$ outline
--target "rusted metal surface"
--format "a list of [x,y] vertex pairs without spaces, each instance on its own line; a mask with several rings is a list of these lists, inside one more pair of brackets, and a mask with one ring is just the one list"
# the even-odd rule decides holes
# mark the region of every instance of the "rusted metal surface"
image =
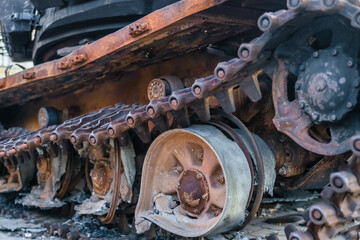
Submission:
[[[4,161],[10,162],[25,155],[34,150],[70,141],[86,165],[86,174],[91,173],[87,178],[88,185],[92,181],[93,198],[85,201],[79,209],[79,213],[105,215],[104,222],[111,223],[119,202],[132,202],[134,175],[134,151],[131,140],[144,143],[135,146],[143,150],[155,138],[147,154],[143,170],[141,193],[136,215],[138,232],[142,232],[149,228],[150,221],[178,234],[186,236],[200,236],[225,231],[235,226],[244,225],[256,214],[265,190],[271,194],[275,175],[266,171],[275,170],[275,161],[270,165],[265,165],[264,157],[273,161],[273,155],[270,151],[263,154],[264,147],[259,148],[257,140],[237,118],[227,116],[225,121],[238,126],[243,135],[248,154],[234,137],[235,143],[218,131],[212,135],[208,125],[198,129],[193,126],[189,130],[179,129],[166,131],[170,128],[187,127],[196,119],[205,122],[211,118],[210,106],[218,105],[227,113],[234,112],[237,108],[233,89],[237,87],[252,101],[259,101],[257,106],[266,106],[261,98],[269,99],[269,84],[261,80],[264,75],[272,76],[274,67],[278,66],[274,75],[272,90],[276,114],[274,120],[276,127],[293,139],[306,150],[300,148],[292,142],[281,142],[281,135],[269,135],[269,139],[279,136],[281,147],[277,141],[270,144],[278,158],[277,167],[281,175],[294,185],[290,187],[302,187],[317,174],[322,175],[336,160],[326,157],[315,163],[320,157],[307,151],[313,151],[320,154],[333,155],[353,149],[355,154],[360,150],[358,138],[349,143],[355,132],[359,130],[352,106],[346,112],[351,117],[354,128],[346,128],[346,136],[324,143],[315,134],[317,130],[326,134],[326,129],[310,129],[318,121],[302,108],[299,99],[289,99],[289,83],[295,69],[288,70],[289,62],[284,61],[280,46],[291,34],[304,32],[313,15],[320,16],[324,13],[335,12],[352,19],[353,26],[358,28],[353,10],[359,10],[357,5],[347,2],[343,6],[321,1],[289,1],[289,10],[263,14],[258,23],[264,34],[250,43],[241,45],[238,52],[239,57],[219,64],[214,70],[214,75],[194,78],[175,87],[165,78],[152,85],[142,87],[143,96],[148,89],[150,103],[129,105],[121,103],[73,118],[58,125],[0,140],[0,154]],[[182,48],[167,42],[170,38],[193,34],[204,26],[209,27],[216,23],[213,13],[222,8],[212,9],[199,14],[208,17],[200,20],[197,15],[189,15],[205,4],[192,8],[186,19],[179,12],[173,16],[180,18],[158,29],[149,16],[141,20],[150,20],[145,24],[139,20],[127,33],[130,40],[123,49],[115,39],[114,45],[107,45],[112,37],[123,37],[121,30],[52,63],[67,60],[58,68],[52,69],[53,79],[64,80],[67,76],[89,78],[83,74],[106,70],[110,73],[133,69],[153,61],[159,61],[183,51],[189,51],[195,46],[202,46],[209,39],[220,40],[216,31],[235,34],[230,28],[235,26],[226,21],[207,32],[215,38],[200,38],[192,45]],[[346,191],[358,191],[357,179],[347,173],[333,178],[333,188],[346,186]],[[312,222],[321,225],[326,222],[319,222],[325,212],[329,213],[327,224],[331,225],[338,221],[328,205],[322,205],[312,212]],[[158,58],[141,62],[136,66],[131,63],[142,58],[141,46],[133,46],[141,41],[148,47],[155,47]],[[51,78],[47,75],[42,78],[39,70],[34,76],[28,72],[23,73],[29,83],[39,81],[44,83]],[[257,186],[251,211],[246,219],[245,211],[254,188],[255,176]],[[101,56],[89,51],[101,43],[109,48],[101,50],[106,54]],[[256,110],[241,113],[250,113],[245,117],[249,122],[258,116],[260,112]],[[64,176],[63,189],[70,189],[68,171]],[[310,87],[322,91],[323,85],[311,80]],[[311,240],[308,232],[293,237]],[[43,164],[38,171],[47,176],[47,165]],[[127,62],[126,57],[120,59],[123,53],[131,55],[132,60]],[[273,129],[265,127],[263,134],[273,133]],[[239,174],[239,169],[248,169],[249,173]],[[160,49],[165,41],[171,48]],[[253,126],[255,130],[261,120],[262,115]],[[265,121],[268,125],[268,116],[273,112],[268,110]],[[196,4],[187,2],[178,2],[177,8],[182,4]],[[125,149],[129,146],[127,154],[118,154]],[[250,164],[255,164],[256,171],[251,170]],[[158,10],[152,17],[156,16],[163,10]],[[226,155],[234,161],[224,160]],[[313,227],[319,234],[323,230]],[[240,197],[239,202],[229,201]],[[349,200],[352,206],[357,201]],[[346,117],[344,112],[337,116]],[[175,11],[168,6],[168,12]],[[62,196],[66,191],[60,189]],[[173,31],[178,26],[184,27]],[[105,208],[110,202],[110,209]],[[19,87],[26,86],[20,82]],[[298,180],[290,179],[300,176]],[[231,155],[237,151],[236,157]],[[251,162],[248,155],[255,161]],[[323,117],[327,122],[328,116]],[[60,70],[65,72],[59,75]]]
[[[210,232],[216,232],[231,228],[230,224],[238,225],[244,221],[246,207],[248,202],[250,187],[250,172],[247,160],[236,143],[230,141],[216,128],[203,125],[195,125],[188,129],[179,129],[168,131],[158,137],[151,146],[147,154],[144,164],[140,197],[135,214],[138,232],[143,232],[148,226],[148,219],[155,222],[162,227],[183,236],[200,236]],[[225,141],[231,149],[225,153],[221,149],[226,150],[219,145],[220,141]],[[229,171],[233,170],[242,169],[241,175],[231,175]],[[245,182],[234,189],[237,179]],[[230,223],[225,223],[228,218],[235,219]],[[157,212],[152,207],[152,202],[156,205]],[[180,205],[176,204],[176,200],[180,200]],[[228,199],[239,199],[232,202]],[[225,168],[232,164],[232,168]]]
[[358,222],[359,216],[358,212],[359,206],[359,199],[358,195],[360,190],[360,185],[358,181],[360,173],[359,171],[360,161],[359,155],[353,154],[348,160],[348,164],[341,167],[342,170],[335,172],[330,175],[330,186],[324,189],[321,194],[323,202],[312,205],[305,214],[304,216],[308,230],[303,233],[295,228],[288,228],[288,239],[296,239],[300,240],[307,239],[334,239],[338,238],[353,239],[358,239],[359,237],[358,233],[360,226]]
[[[79,86],[85,82],[94,80],[94,75],[112,75],[109,73],[133,70],[144,65],[166,59],[184,52],[188,52],[207,45],[212,42],[218,41],[236,33],[244,31],[253,27],[257,14],[251,16],[251,11],[244,8],[243,12],[226,13],[220,8],[216,11],[202,12],[225,1],[215,1],[211,0],[203,1],[181,1],[154,12],[133,23],[141,25],[146,21],[151,29],[134,38],[129,33],[132,25],[128,26],[93,43],[86,45],[61,59],[39,65],[24,72],[7,77],[5,86],[0,93],[0,100],[2,107],[14,104],[25,98],[29,100],[44,95],[49,92],[58,92],[75,86]],[[23,75],[31,76],[31,79],[23,79]],[[191,35],[191,38],[185,37]]]

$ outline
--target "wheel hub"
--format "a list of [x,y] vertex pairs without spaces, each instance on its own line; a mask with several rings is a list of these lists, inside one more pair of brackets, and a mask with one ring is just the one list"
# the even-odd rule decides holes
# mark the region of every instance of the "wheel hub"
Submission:
[[180,199],[181,207],[187,211],[194,214],[198,215],[204,208],[209,198],[209,190],[207,182],[204,176],[201,172],[197,170],[192,169],[183,171],[182,175],[179,182],[179,186],[177,191],[179,199]]
[[295,89],[298,95],[300,107],[316,122],[335,122],[341,120],[345,114],[352,110],[357,103],[357,97],[359,89],[356,87],[359,83],[359,77],[356,66],[356,62],[340,49],[334,49],[332,50],[323,50],[314,52],[313,56],[308,59],[300,68],[298,79],[295,85]]

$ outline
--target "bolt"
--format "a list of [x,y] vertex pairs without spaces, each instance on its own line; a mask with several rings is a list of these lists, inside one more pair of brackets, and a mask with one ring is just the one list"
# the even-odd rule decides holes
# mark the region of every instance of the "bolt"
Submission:
[[304,102],[300,102],[299,104],[301,109],[304,109],[305,107],[305,103]]
[[202,179],[202,177],[200,173],[199,172],[196,176],[197,179],[200,180]]
[[341,178],[337,177],[335,177],[333,181],[334,186],[338,188],[342,188],[343,186],[343,182]]
[[351,109],[353,105],[352,104],[351,102],[348,102],[346,105],[347,108],[350,109]]
[[134,119],[132,117],[128,117],[127,120],[126,120],[128,125],[133,125],[134,123]]
[[225,76],[225,71],[223,69],[219,69],[217,72],[217,76],[221,79]]
[[264,17],[261,21],[261,27],[265,29],[269,27],[270,23],[270,21],[268,17]]
[[153,115],[155,112],[154,108],[152,107],[148,107],[147,111],[149,115]]
[[313,54],[313,57],[316,58],[320,55],[319,54],[316,50]]
[[208,193],[204,193],[206,194],[202,195],[202,199],[204,199],[206,201],[210,200],[209,199]]
[[334,56],[336,56],[338,53],[339,52],[335,49],[332,49],[331,54]]
[[171,101],[171,105],[174,107],[177,107],[178,106],[178,102],[177,99],[173,98]]
[[347,65],[349,68],[353,66],[353,62],[354,61],[350,60],[347,62]]
[[304,65],[300,65],[299,68],[300,71],[304,71],[305,70],[305,66]]
[[324,0],[323,2],[325,6],[330,7],[331,7],[335,4],[335,0]]
[[298,82],[295,83],[295,88],[296,90],[300,90],[301,86],[302,85]]
[[300,4],[300,0],[289,0],[289,5],[292,7],[296,7]]
[[313,210],[312,215],[316,220],[321,220],[322,218],[322,214],[318,209],[314,209],[316,210]]
[[318,114],[314,114],[313,113],[312,118],[314,121],[318,120],[319,116]]
[[92,145],[96,144],[96,140],[95,137],[91,136],[90,138],[90,142]]
[[356,151],[360,151],[360,138],[359,138],[355,140],[354,139],[353,146],[354,144],[354,148]]
[[108,134],[111,136],[112,136],[116,133],[115,132],[113,128],[109,128],[108,130]]
[[73,136],[71,136],[70,139],[71,143],[74,144],[76,143],[76,138]]
[[201,88],[198,86],[197,85],[194,89],[194,93],[197,95],[200,95],[201,93]]
[[335,121],[337,119],[336,115],[332,114],[334,115],[331,115],[330,119],[332,120],[330,121]]
[[58,135],[54,133],[52,135],[51,133],[50,139],[53,141],[57,141],[58,139]]
[[250,53],[248,49],[246,48],[245,48],[241,50],[241,57],[246,59],[247,58],[249,57],[249,53]]

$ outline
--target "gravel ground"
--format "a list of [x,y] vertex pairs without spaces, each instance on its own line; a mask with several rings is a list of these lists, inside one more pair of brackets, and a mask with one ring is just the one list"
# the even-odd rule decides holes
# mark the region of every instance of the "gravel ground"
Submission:
[[[96,217],[90,216],[79,216],[73,213],[72,206],[66,206],[60,209],[56,209],[44,211],[37,209],[26,208],[17,204],[13,204],[15,196],[0,196],[0,239],[18,240],[21,239],[64,239],[57,236],[50,235],[48,230],[49,226],[56,224],[65,224],[69,225],[71,230],[75,230],[81,233],[83,237],[87,237],[93,239],[149,239],[153,238],[160,239],[184,239],[186,238],[177,237],[156,227],[152,232],[146,235],[142,236],[135,235],[131,230],[128,234],[123,233],[115,226],[108,226],[101,223]],[[302,215],[306,208],[313,203],[319,200],[319,196],[318,192],[300,191],[289,192],[278,198],[266,198],[263,200],[262,209],[259,210],[257,218],[252,221],[247,227],[240,231],[234,231],[212,237],[199,239],[221,240],[234,239],[260,239],[271,234],[278,234],[280,240],[286,240],[283,229],[286,225],[290,223],[301,229],[304,229],[304,222]]]

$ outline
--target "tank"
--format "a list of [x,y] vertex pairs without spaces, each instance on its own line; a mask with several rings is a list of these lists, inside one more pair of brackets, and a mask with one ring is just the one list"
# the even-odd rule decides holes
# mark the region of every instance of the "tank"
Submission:
[[323,202],[314,204],[305,212],[306,231],[289,226],[284,229],[288,239],[358,239],[360,178],[359,54],[360,4],[353,0],[227,0],[117,0],[111,1],[87,0],[15,0],[2,2],[0,22],[5,46],[13,61],[32,60],[36,66],[0,79],[0,193],[19,193],[17,202],[25,206],[47,209],[58,208],[69,202],[75,203],[77,214],[96,215],[107,225],[116,221],[132,221],[137,234],[144,234],[154,225],[181,237],[208,237],[235,229],[242,229],[255,217],[264,196],[271,197],[276,190],[322,189]]

